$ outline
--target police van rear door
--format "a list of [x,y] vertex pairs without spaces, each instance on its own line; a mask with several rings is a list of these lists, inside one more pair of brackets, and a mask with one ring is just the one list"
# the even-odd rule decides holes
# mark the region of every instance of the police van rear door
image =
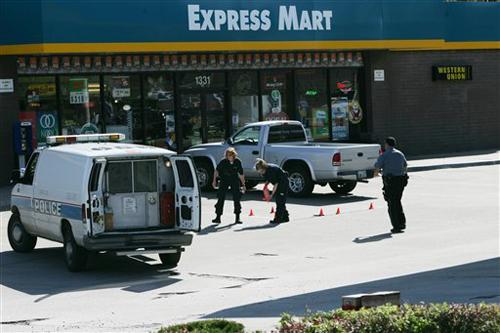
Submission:
[[201,220],[201,199],[197,176],[192,160],[189,156],[179,155],[171,156],[170,159],[174,173],[175,183],[175,207],[176,229],[200,232]]
[[87,216],[87,221],[90,221],[89,226],[89,231],[91,235],[95,235],[105,231],[104,198],[103,191],[104,175],[106,160],[104,159],[96,159],[92,168],[89,181],[89,206],[90,216]]

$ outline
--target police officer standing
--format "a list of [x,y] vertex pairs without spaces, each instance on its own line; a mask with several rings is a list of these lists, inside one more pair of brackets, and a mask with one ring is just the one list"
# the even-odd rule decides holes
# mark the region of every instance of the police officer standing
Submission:
[[263,176],[266,182],[266,186],[270,183],[272,183],[274,187],[270,199],[276,195],[276,211],[274,219],[269,222],[273,224],[289,222],[289,214],[286,208],[286,200],[288,192],[289,184],[288,176],[286,172],[278,166],[273,164],[269,164],[264,160],[258,158],[255,167],[261,176]]
[[407,162],[403,153],[395,148],[396,145],[396,141],[394,137],[387,137],[385,141],[385,152],[380,156],[375,164],[375,176],[377,176],[382,169],[383,187],[383,192],[384,198],[387,202],[388,206],[388,211],[392,226],[391,233],[401,233],[406,227],[406,220],[401,202],[404,188],[408,184],[407,167]]
[[212,222],[217,224],[221,222],[220,218],[223,213],[223,209],[227,190],[231,188],[234,204],[235,223],[240,224],[243,222],[240,220],[241,206],[240,202],[242,193],[245,191],[245,180],[244,178],[242,164],[239,158],[237,158],[237,151],[232,147],[225,150],[225,158],[218,164],[214,173],[212,186],[217,189],[217,178],[220,178],[220,182],[217,194],[218,200],[215,206],[216,210],[216,218]]

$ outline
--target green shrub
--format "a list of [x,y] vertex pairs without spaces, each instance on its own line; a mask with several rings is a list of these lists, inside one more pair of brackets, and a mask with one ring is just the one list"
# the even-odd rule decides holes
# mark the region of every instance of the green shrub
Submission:
[[208,320],[204,321],[199,321],[167,327],[168,328],[163,328],[157,333],[240,333],[244,332],[244,326],[241,324],[233,321],[219,320]]
[[349,311],[337,310],[330,312],[324,312],[312,314],[300,319],[292,317],[286,314],[282,316],[280,323],[280,333],[374,333],[500,333],[500,305],[491,305],[481,304],[477,305],[449,304],[444,304],[414,305],[405,305],[398,307],[389,305],[368,309],[362,309],[358,311]]

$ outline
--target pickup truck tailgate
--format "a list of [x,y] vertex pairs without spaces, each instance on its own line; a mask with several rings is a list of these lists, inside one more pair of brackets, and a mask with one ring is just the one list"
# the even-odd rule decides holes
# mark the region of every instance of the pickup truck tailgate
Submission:
[[379,155],[380,147],[378,144],[373,144],[361,145],[359,144],[353,145],[346,144],[338,147],[341,155],[341,163],[339,168],[341,172],[350,171],[369,170],[374,169],[374,165]]

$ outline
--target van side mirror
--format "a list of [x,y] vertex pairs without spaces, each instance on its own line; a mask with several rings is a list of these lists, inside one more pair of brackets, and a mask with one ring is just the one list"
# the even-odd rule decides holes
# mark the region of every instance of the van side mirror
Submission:
[[15,184],[19,183],[22,177],[21,174],[21,170],[13,170],[11,174],[10,183],[11,184]]
[[230,137],[227,139],[227,143],[230,145],[233,145],[234,143],[233,139],[234,138]]

